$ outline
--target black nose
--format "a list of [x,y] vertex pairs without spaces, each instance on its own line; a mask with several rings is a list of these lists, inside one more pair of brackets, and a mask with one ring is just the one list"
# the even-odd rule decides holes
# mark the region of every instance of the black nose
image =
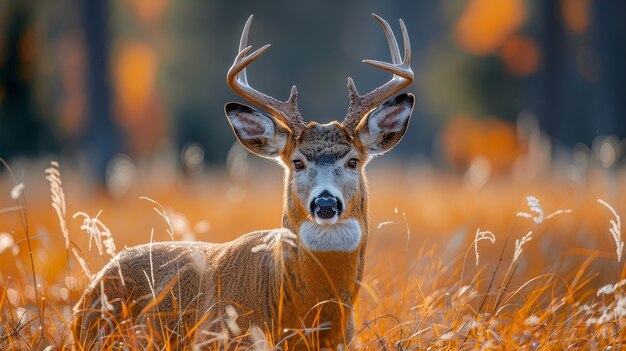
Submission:
[[335,215],[339,216],[343,210],[341,202],[327,190],[325,190],[315,198],[310,205],[311,209],[311,213],[322,219],[328,219],[334,217]]

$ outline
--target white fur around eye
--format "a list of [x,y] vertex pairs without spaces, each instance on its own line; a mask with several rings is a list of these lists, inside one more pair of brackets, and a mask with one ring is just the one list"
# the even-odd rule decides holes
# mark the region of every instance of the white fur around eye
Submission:
[[311,251],[329,251],[352,252],[357,248],[361,240],[362,235],[361,228],[358,221],[354,219],[350,219],[331,225],[320,225],[314,222],[306,221],[300,226],[299,235],[301,243]]

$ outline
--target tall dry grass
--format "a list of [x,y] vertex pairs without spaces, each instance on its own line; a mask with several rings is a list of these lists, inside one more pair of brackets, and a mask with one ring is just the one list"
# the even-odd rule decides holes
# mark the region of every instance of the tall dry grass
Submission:
[[[357,332],[352,348],[377,350],[468,349],[617,349],[624,348],[626,312],[626,274],[623,261],[623,237],[619,213],[623,213],[625,173],[592,172],[584,183],[571,181],[558,169],[532,182],[520,182],[507,177],[493,179],[479,188],[466,186],[460,177],[440,171],[385,166],[370,172],[371,231],[360,297],[356,306]],[[219,172],[162,185],[156,176],[147,176],[126,195],[115,199],[74,173],[61,174],[56,164],[46,172],[49,183],[44,182],[44,168],[21,179],[4,178],[0,190],[0,349],[63,349],[72,347],[71,310],[92,275],[123,247],[152,241],[173,240],[225,241],[252,230],[279,227],[282,194],[281,173],[269,171],[254,178],[234,180]],[[207,335],[207,346],[217,348],[229,343],[240,349],[278,349],[286,344],[272,344],[260,328],[233,337],[236,323],[226,323],[227,334]],[[133,339],[136,329],[121,330],[120,335]],[[314,334],[315,330],[292,330],[294,336]]]

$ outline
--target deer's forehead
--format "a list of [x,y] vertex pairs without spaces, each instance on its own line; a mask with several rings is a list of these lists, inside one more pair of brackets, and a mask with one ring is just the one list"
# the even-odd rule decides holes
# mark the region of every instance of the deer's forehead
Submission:
[[297,148],[308,160],[318,163],[333,163],[339,159],[343,158],[347,154],[353,149],[353,145],[350,143],[349,138],[343,129],[339,125],[333,124],[323,125],[313,124],[308,126],[303,132],[301,136],[301,141]]

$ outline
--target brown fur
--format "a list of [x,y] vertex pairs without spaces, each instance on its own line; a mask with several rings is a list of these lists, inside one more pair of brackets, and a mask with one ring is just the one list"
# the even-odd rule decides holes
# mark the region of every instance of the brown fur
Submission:
[[[162,340],[152,340],[157,343],[170,343],[173,347],[186,348],[192,344],[197,330],[222,331],[226,305],[236,306],[240,316],[236,322],[245,330],[254,325],[271,332],[278,342],[285,328],[299,329],[313,327],[322,322],[330,323],[331,328],[320,333],[321,346],[332,347],[349,343],[355,333],[351,308],[357,295],[363,268],[362,253],[365,247],[367,228],[365,201],[365,182],[363,176],[358,193],[346,206],[346,215],[360,220],[364,236],[359,248],[353,252],[312,252],[298,244],[296,248],[278,241],[267,249],[255,253],[251,250],[262,243],[268,231],[250,233],[230,242],[219,244],[192,242],[176,242],[147,244],[126,249],[105,266],[86,290],[75,310],[74,333],[77,345],[89,350],[103,341],[98,337],[112,334],[116,325],[106,320],[112,320],[118,323],[126,319],[138,326],[150,325],[161,333]],[[298,141],[292,140],[291,150],[298,147],[312,154],[330,152],[352,147],[338,123],[324,128],[312,123]],[[286,202],[282,225],[296,234],[301,222],[310,218],[305,206],[292,195],[288,171]],[[102,318],[103,290],[113,310],[105,312],[106,318]]]
[[[358,137],[352,137],[339,122],[322,125],[312,122],[297,136],[282,129],[275,130],[265,139],[249,134],[239,140],[253,151],[265,151],[248,142],[253,139],[261,139],[273,148],[281,143],[268,139],[288,135],[278,156],[286,169],[283,227],[296,234],[295,247],[282,240],[266,240],[267,235],[278,236],[272,231],[253,232],[227,243],[175,242],[146,244],[126,249],[109,262],[94,279],[75,308],[73,328],[76,345],[80,350],[112,346],[120,342],[148,347],[168,344],[173,349],[189,349],[200,333],[199,342],[206,338],[201,332],[223,333],[228,323],[227,307],[234,306],[238,312],[237,323],[244,333],[252,327],[259,327],[275,343],[299,330],[324,326],[315,330],[316,336],[308,338],[313,348],[322,347],[334,349],[341,345],[349,345],[355,332],[352,308],[358,293],[363,273],[363,261],[368,231],[367,185],[363,169],[373,145],[364,146]],[[311,251],[301,242],[299,230],[302,224],[313,220],[301,192],[311,191],[297,188],[290,158],[297,153],[309,159],[314,175],[316,164],[333,164],[333,172],[354,172],[337,163],[351,156],[360,160],[348,192],[343,194],[346,201],[341,219],[355,219],[361,231],[360,239],[352,251],[340,251],[333,247],[325,251]],[[291,336],[282,345],[292,350],[308,349],[300,336]],[[413,103],[413,97],[407,95],[400,100],[405,107],[404,133]],[[385,131],[380,136],[367,138],[379,144],[386,141]],[[119,333],[127,323],[133,326],[132,332]],[[244,106],[236,113],[256,113]],[[278,128],[266,122],[259,128]]]
[[[245,331],[256,326],[283,349],[294,350],[314,349],[323,348],[336,349],[350,344],[355,332],[352,307],[358,294],[368,233],[367,183],[362,169],[372,156],[386,152],[398,142],[406,130],[415,99],[411,94],[402,94],[384,103],[387,98],[410,84],[413,78],[408,54],[402,60],[392,29],[382,18],[373,15],[383,27],[392,51],[393,67],[368,60],[364,62],[394,73],[394,79],[365,95],[359,95],[352,80],[348,79],[350,106],[343,123],[335,122],[323,125],[313,122],[305,125],[297,107],[297,92],[294,85],[289,100],[282,102],[258,92],[248,85],[245,68],[270,46],[265,46],[251,54],[247,41],[252,16],[246,21],[237,56],[227,75],[227,81],[231,89],[271,114],[237,103],[226,103],[225,110],[237,139],[251,151],[265,157],[279,159],[286,170],[282,226],[295,234],[295,246],[268,231],[254,232],[223,244],[187,242],[154,243],[126,249],[105,266],[86,289],[74,312],[73,331],[77,349],[119,348],[121,343],[147,348],[190,349],[197,337],[203,342],[206,332],[217,333],[227,330],[234,334],[232,307],[238,311],[237,324]],[[406,49],[410,47],[404,24],[400,22]],[[300,338],[312,327],[316,328],[307,341]],[[266,241],[267,235],[273,235],[276,240]]]

